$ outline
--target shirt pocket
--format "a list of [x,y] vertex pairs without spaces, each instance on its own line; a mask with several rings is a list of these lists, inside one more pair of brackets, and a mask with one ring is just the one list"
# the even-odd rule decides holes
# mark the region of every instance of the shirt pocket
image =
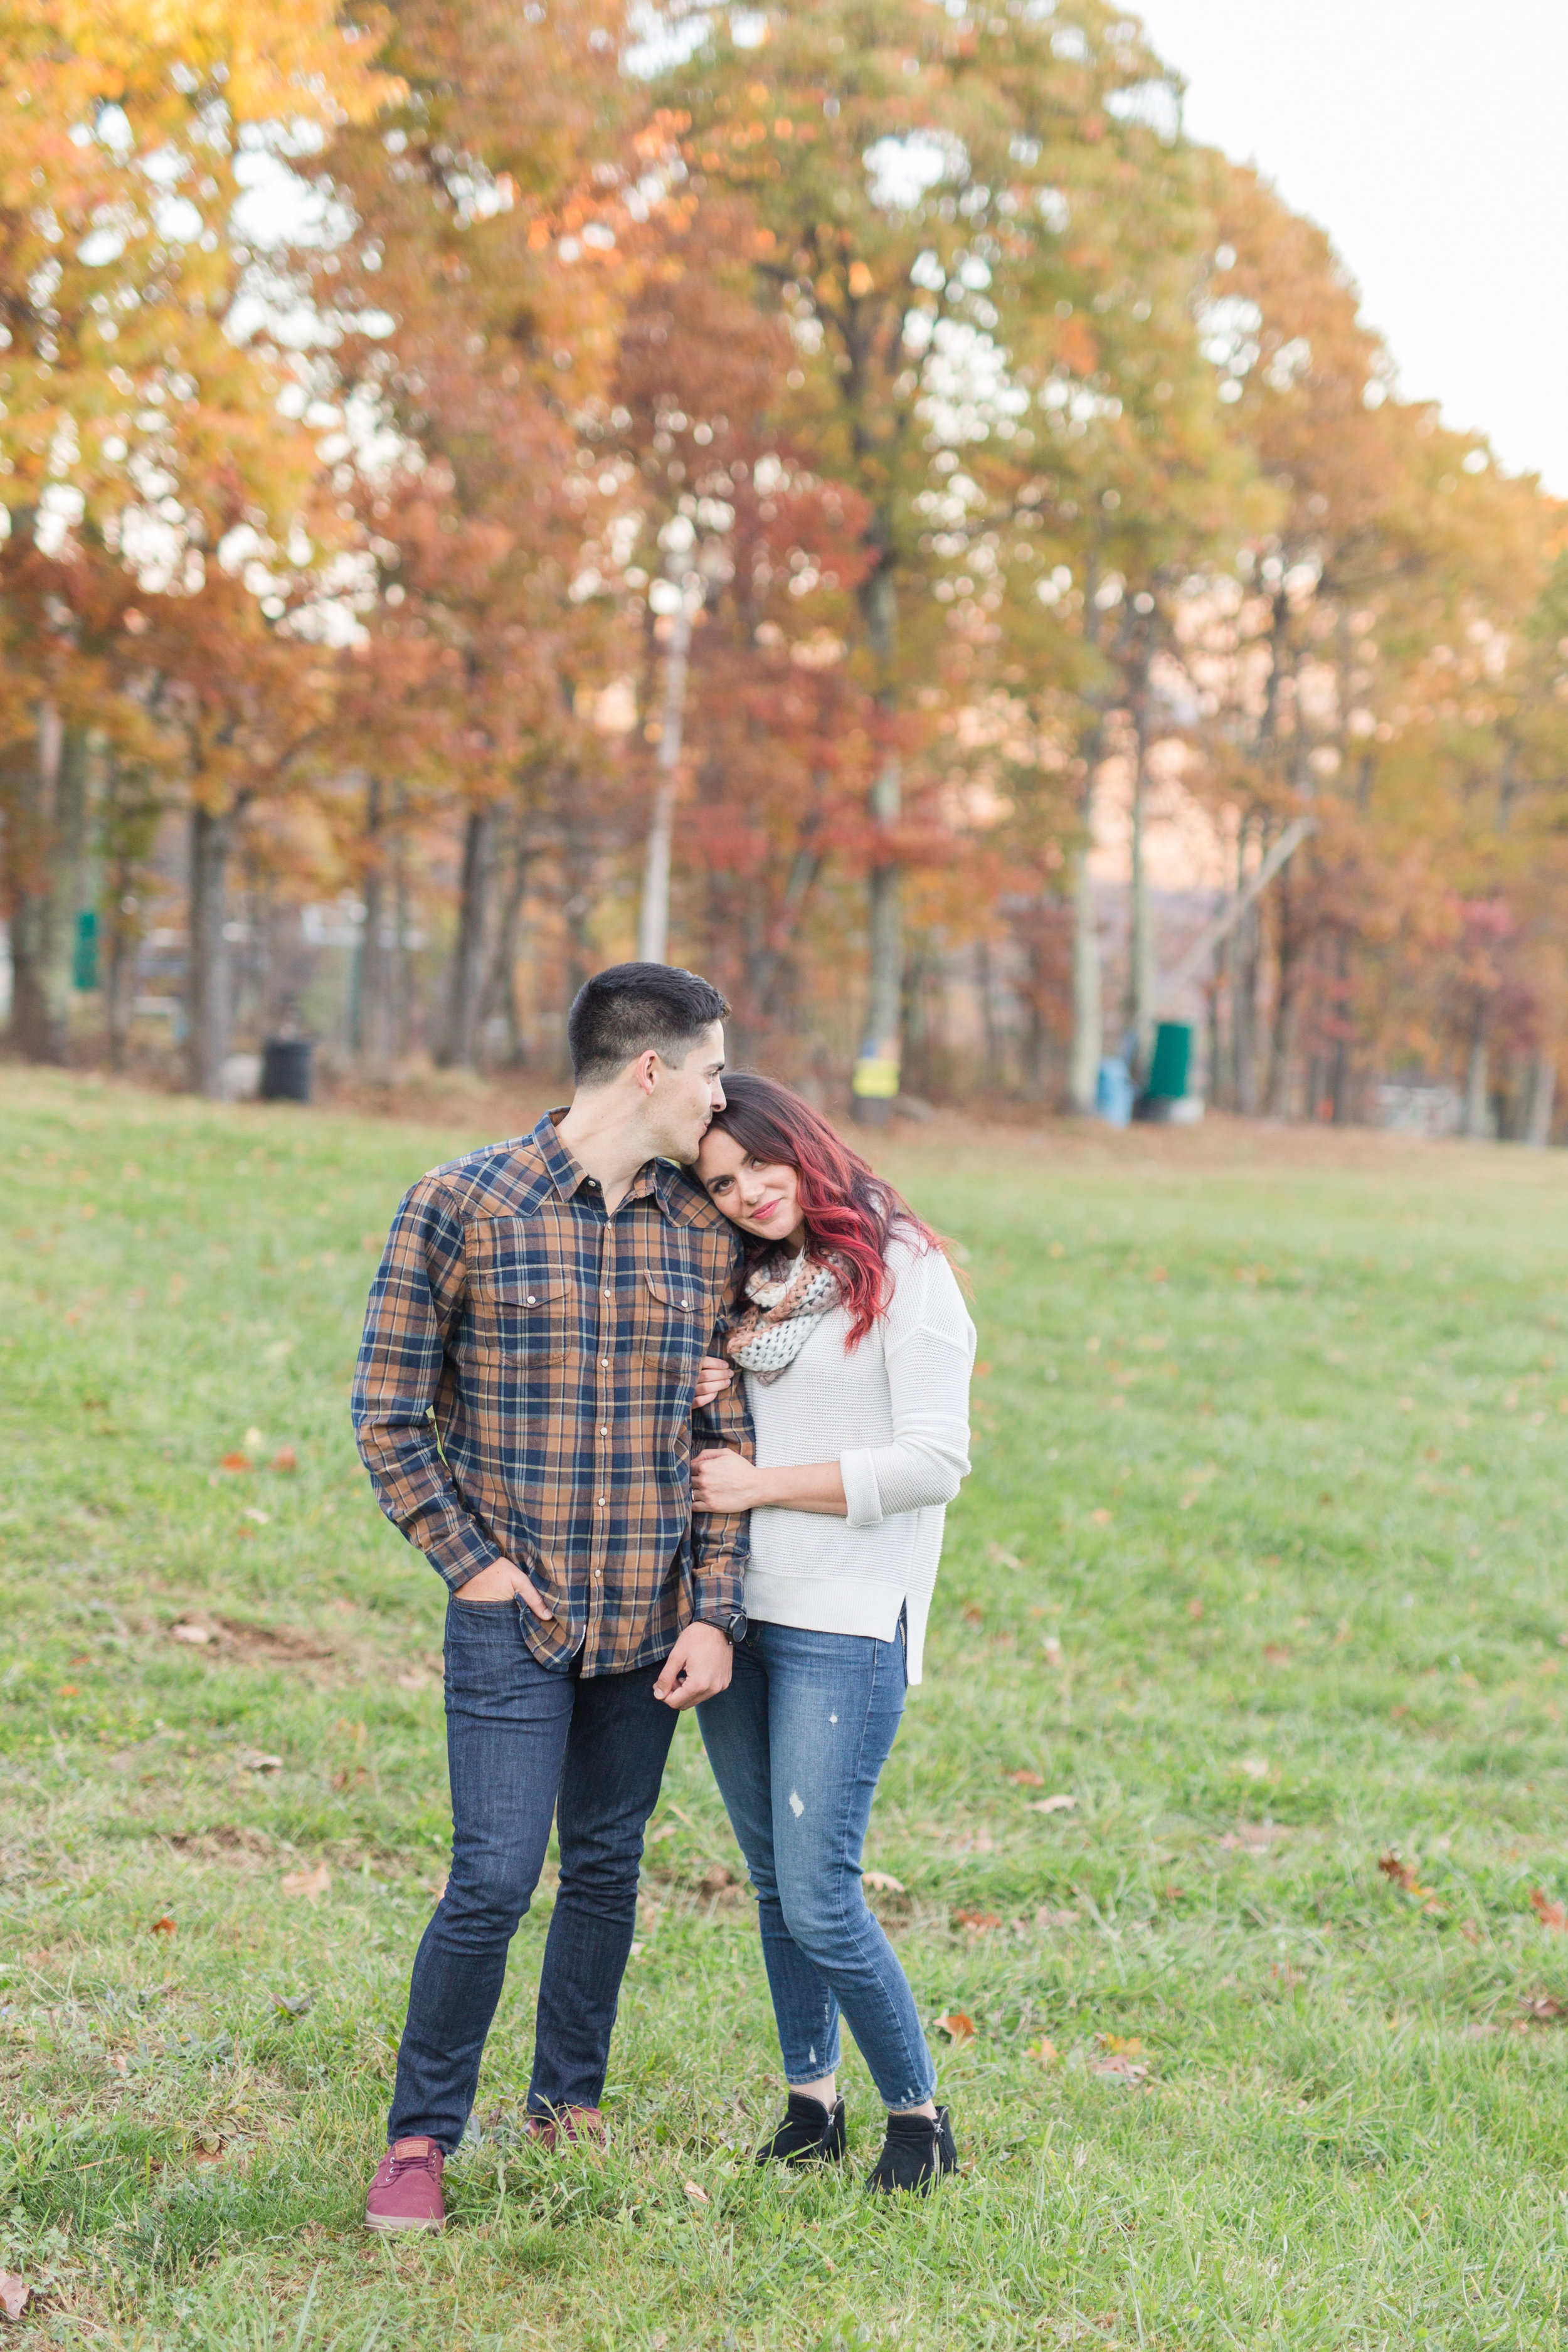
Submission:
[[645,1269],[640,1310],[640,1350],[646,1360],[675,1374],[693,1376],[710,1324],[705,1285],[681,1269],[666,1265]]
[[478,1255],[470,1268],[468,1337],[472,1347],[524,1365],[541,1365],[559,1361],[570,1351],[575,1334],[576,1286],[558,1256],[531,1234],[522,1247],[510,1243],[508,1236],[492,1234],[491,1245]]

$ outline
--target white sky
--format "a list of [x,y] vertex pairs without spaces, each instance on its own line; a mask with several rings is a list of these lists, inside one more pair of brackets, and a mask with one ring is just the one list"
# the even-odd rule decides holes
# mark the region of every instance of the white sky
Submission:
[[1133,0],[1157,50],[1187,81],[1185,121],[1190,134],[1261,169],[1290,205],[1325,226],[1362,289],[1364,317],[1387,337],[1406,397],[1437,397],[1449,425],[1488,432],[1507,469],[1539,472],[1553,493],[1568,497],[1568,3],[1565,0]]

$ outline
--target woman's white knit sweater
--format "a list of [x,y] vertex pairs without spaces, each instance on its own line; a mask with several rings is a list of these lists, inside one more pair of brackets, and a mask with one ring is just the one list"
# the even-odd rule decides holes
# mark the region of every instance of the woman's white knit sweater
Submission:
[[796,1466],[837,1459],[848,1506],[847,1519],[782,1508],[759,1508],[752,1514],[746,1605],[750,1618],[806,1629],[894,1639],[901,1609],[906,1610],[908,1679],[920,1682],[925,1628],[942,1548],[945,1509],[968,1471],[968,1386],[977,1338],[951,1265],[940,1251],[918,1252],[896,1237],[887,1252],[894,1286],[888,1310],[854,1350],[845,1350],[850,1318],[842,1307],[824,1313],[795,1359],[773,1383],[746,1378],[759,1467]]

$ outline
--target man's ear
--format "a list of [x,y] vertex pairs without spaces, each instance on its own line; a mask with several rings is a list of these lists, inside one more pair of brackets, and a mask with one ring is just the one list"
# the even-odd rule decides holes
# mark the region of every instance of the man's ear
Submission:
[[648,1049],[632,1065],[634,1076],[638,1091],[646,1096],[651,1095],[655,1088],[660,1057],[655,1049]]

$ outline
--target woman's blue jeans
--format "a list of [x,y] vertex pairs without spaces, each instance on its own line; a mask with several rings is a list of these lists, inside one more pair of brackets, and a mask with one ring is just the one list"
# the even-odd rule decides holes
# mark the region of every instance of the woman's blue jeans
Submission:
[[862,1850],[878,1780],[898,1730],[907,1686],[903,1628],[892,1641],[808,1631],[753,1621],[735,1654],[729,1689],[697,1709],[705,1748],[758,1898],[762,1941],[788,2084],[802,2085],[834,2072],[839,2063],[839,2018],[843,2016],[889,2108],[917,2108],[933,2095],[935,2069],[908,1980],[888,1938],[866,1905],[860,1879]]

